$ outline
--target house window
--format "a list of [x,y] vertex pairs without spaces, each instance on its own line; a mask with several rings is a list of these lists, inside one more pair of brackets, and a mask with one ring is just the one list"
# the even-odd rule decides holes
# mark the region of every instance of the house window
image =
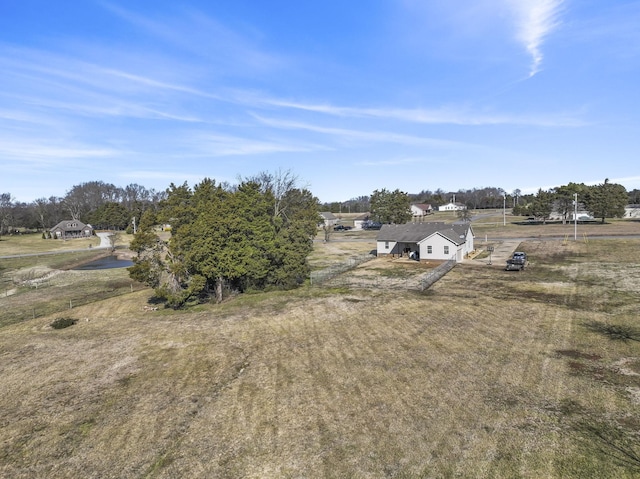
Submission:
[[389,249],[389,243],[387,240],[385,243],[385,249]]
[[449,246],[444,246],[444,254],[447,255],[449,254]]
[[433,246],[429,245],[427,247],[427,254],[432,254],[432,247]]

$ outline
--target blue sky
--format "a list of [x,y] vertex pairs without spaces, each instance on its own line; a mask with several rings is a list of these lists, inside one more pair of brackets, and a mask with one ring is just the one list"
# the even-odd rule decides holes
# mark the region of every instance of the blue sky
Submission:
[[290,170],[322,201],[341,201],[384,188],[416,193],[424,189],[454,190],[488,186],[528,192],[574,182],[598,183],[607,178],[630,189],[640,188],[640,1],[594,0],[443,0],[313,1],[273,0],[185,1],[1,0],[0,11],[0,192],[9,192],[19,201],[62,195],[76,183],[99,180],[121,186],[136,183],[162,191],[172,182],[193,184],[206,177],[229,182],[264,171]]

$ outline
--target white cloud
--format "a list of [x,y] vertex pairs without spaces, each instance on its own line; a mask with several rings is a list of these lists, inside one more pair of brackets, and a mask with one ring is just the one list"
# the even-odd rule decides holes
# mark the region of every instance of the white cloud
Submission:
[[465,126],[500,125],[506,124],[554,127],[569,127],[584,126],[585,122],[572,113],[520,116],[515,116],[507,114],[487,114],[477,113],[464,108],[448,107],[433,109],[375,108],[366,108],[335,106],[327,104],[316,104],[276,99],[265,99],[261,103],[284,108],[296,109],[316,113],[320,113],[339,117],[387,119],[422,124],[445,124]]
[[369,161],[369,160],[356,163],[359,166],[378,166],[382,167],[387,166],[398,166],[429,162],[422,158],[404,157],[406,158],[394,158],[376,161]]
[[320,150],[318,149],[326,150],[326,148],[315,145],[301,144],[297,141],[275,140],[257,140],[248,138],[226,135],[207,134],[203,135],[195,135],[188,141],[192,148],[192,154],[187,153],[182,156],[199,157],[212,157],[258,155],[276,153],[305,152]]
[[30,163],[47,163],[56,164],[67,160],[80,159],[90,159],[120,157],[121,152],[113,149],[90,146],[69,144],[59,146],[45,142],[35,143],[32,139],[30,142],[26,141],[20,141],[14,142],[5,140],[0,142],[0,155],[6,159],[22,161]]
[[459,142],[454,141],[437,139],[420,136],[416,136],[383,131],[365,131],[350,129],[320,126],[302,122],[290,121],[267,118],[257,115],[252,115],[260,122],[268,126],[276,128],[295,130],[303,130],[333,136],[339,139],[346,140],[352,140],[372,142],[383,142],[413,145],[427,145],[444,148],[464,146],[464,144]]
[[550,34],[559,24],[559,18],[564,0],[507,0],[508,5],[513,12],[516,18],[516,26],[517,30],[516,35],[517,40],[522,43],[532,58],[529,76],[530,78],[540,71],[543,59],[542,46],[546,36]]

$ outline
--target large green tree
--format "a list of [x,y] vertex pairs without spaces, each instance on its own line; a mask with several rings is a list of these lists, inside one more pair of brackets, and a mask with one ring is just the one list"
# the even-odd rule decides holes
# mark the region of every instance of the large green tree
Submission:
[[539,189],[531,204],[530,209],[531,214],[538,219],[541,219],[544,223],[549,218],[553,208],[554,195],[552,192],[540,189]]
[[165,299],[170,306],[179,307],[191,298],[214,296],[218,302],[222,301],[225,287],[237,291],[271,288],[288,288],[298,285],[308,276],[309,268],[306,259],[312,248],[312,239],[317,230],[318,216],[318,201],[307,190],[294,188],[292,184],[283,189],[277,188],[277,182],[263,180],[245,180],[234,188],[216,184],[213,180],[206,179],[191,190],[187,185],[170,187],[166,201],[161,204],[157,219],[171,224],[171,239],[164,243],[149,229],[148,218],[144,216],[132,245],[138,256],[130,270],[131,276],[154,287],[158,296]]
[[594,218],[600,218],[603,224],[606,218],[623,217],[625,212],[625,207],[628,203],[628,195],[625,187],[619,184],[611,183],[606,178],[604,183],[588,187],[585,192],[584,197],[584,203],[586,208]]
[[587,188],[585,184],[570,183],[556,188],[555,189],[555,207],[559,214],[562,215],[563,223],[566,223],[575,209],[574,200],[577,193],[579,202],[583,201],[583,195]]
[[101,229],[106,229],[125,230],[130,222],[131,218],[131,213],[122,204],[113,202],[107,202],[100,206],[94,211],[88,215],[88,222],[91,223],[94,228]]
[[370,198],[371,216],[377,221],[384,223],[402,224],[411,220],[412,216],[410,206],[410,199],[408,194],[397,189],[394,192],[383,189],[374,191]]

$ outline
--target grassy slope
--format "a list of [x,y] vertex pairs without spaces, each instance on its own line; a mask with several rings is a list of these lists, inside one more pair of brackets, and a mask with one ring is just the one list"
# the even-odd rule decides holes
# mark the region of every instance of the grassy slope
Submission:
[[120,295],[144,287],[129,279],[127,269],[115,269],[99,271],[74,271],[69,269],[76,265],[88,262],[108,254],[107,250],[92,249],[78,252],[62,252],[58,254],[5,259],[0,259],[0,327],[17,322],[68,310],[70,308],[106,298]]
[[11,477],[489,477],[637,477],[638,469],[624,466],[612,456],[638,451],[637,442],[627,442],[639,431],[640,345],[636,340],[615,341],[605,334],[611,324],[630,331],[637,326],[640,298],[640,266],[637,259],[638,240],[582,243],[532,242],[521,246],[530,253],[531,267],[523,273],[509,273],[483,263],[458,266],[426,294],[357,290],[312,290],[244,296],[219,306],[203,306],[186,312],[144,311],[150,293],[144,291],[86,305],[71,312],[81,322],[65,330],[50,330],[51,316],[2,327],[0,374],[2,378],[0,476]]

